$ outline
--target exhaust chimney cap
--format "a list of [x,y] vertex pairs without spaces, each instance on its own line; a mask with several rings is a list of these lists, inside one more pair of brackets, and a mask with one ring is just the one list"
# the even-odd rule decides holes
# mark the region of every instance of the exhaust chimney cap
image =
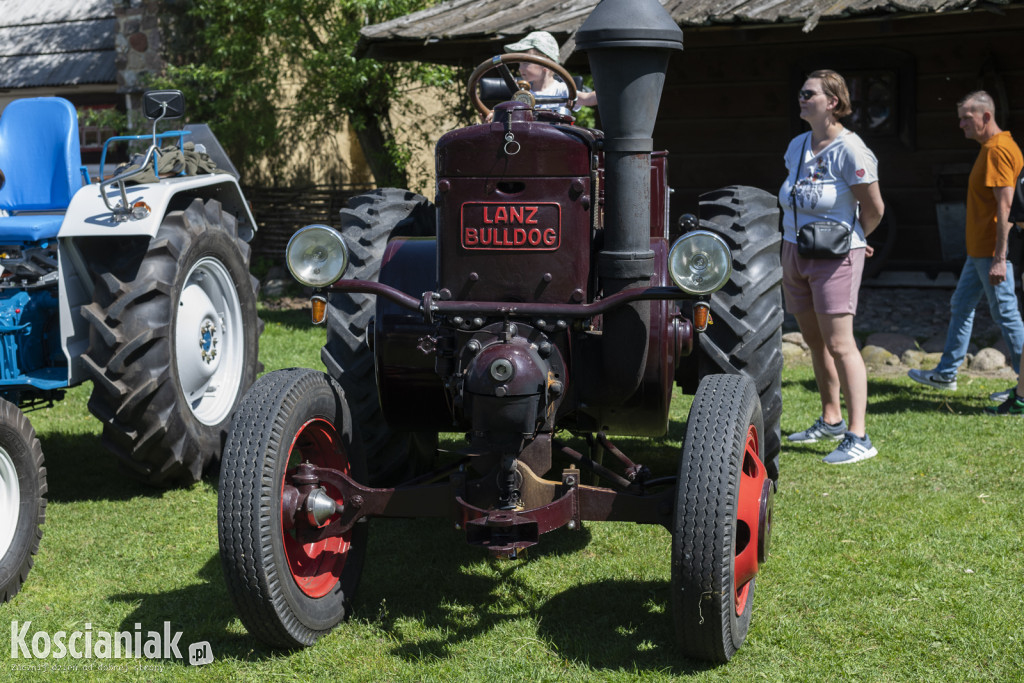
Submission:
[[583,51],[591,49],[626,47],[656,48],[678,50],[683,50],[683,33],[681,29],[657,0],[601,0],[577,32],[575,38],[577,49]]

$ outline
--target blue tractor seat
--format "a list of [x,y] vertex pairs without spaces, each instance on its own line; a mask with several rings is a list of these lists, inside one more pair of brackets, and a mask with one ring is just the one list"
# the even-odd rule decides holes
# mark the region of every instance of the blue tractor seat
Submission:
[[15,242],[34,242],[56,238],[65,216],[61,214],[22,214],[8,217],[0,217],[0,245]]
[[13,100],[0,114],[0,168],[7,179],[0,191],[0,208],[12,215],[0,218],[0,243],[14,241],[35,241],[56,237],[63,219],[62,215],[53,214],[66,210],[73,195],[83,184],[77,113],[73,105],[65,99],[56,96]]

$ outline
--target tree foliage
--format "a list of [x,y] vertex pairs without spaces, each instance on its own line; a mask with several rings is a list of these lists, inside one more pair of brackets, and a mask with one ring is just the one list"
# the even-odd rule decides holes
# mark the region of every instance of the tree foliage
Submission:
[[[401,16],[433,4],[433,0],[179,0],[167,4],[169,11],[164,21],[169,72],[155,85],[180,87],[188,97],[191,119],[207,121],[249,182],[297,182],[303,178],[283,178],[281,172],[298,139],[318,148],[340,130],[339,120],[348,119],[379,185],[408,186],[409,146],[398,141],[391,114],[400,109],[407,113],[415,107],[406,90],[411,84],[455,87],[450,69],[424,64],[356,59],[353,54],[362,26]],[[422,116],[414,125],[413,138],[436,130],[437,124]],[[255,169],[257,159],[263,162],[262,172]]]

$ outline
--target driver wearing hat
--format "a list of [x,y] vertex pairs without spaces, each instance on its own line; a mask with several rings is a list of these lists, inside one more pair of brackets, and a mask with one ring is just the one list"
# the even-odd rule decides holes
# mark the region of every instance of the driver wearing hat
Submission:
[[[551,96],[568,98],[569,92],[568,87],[555,74],[551,69],[529,62],[519,62],[518,67],[521,77],[529,82],[534,94],[540,96]],[[506,53],[526,53],[544,57],[560,64],[558,43],[552,35],[545,31],[534,31],[519,41],[503,46]],[[597,106],[597,93],[592,91],[586,92],[580,91],[577,95],[576,110],[581,106]],[[559,109],[559,105],[537,105],[537,109]]]

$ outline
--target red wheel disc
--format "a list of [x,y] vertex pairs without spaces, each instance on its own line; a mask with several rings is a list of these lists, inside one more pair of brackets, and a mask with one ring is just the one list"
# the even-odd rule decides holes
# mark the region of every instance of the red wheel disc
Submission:
[[[304,544],[297,539],[295,530],[285,528],[282,509],[282,532],[285,552],[290,572],[296,584],[304,594],[312,598],[320,598],[328,594],[339,581],[351,544],[351,531],[339,536]],[[307,462],[319,467],[330,468],[349,474],[350,466],[340,439],[333,425],[326,420],[314,419],[303,425],[293,440],[289,452],[289,467],[283,478],[282,487],[300,462]],[[339,504],[339,509],[343,502],[340,492],[325,484],[327,491]],[[308,524],[303,514],[299,514],[295,524]],[[332,517],[323,524],[331,523]]]
[[735,611],[738,616],[744,612],[749,595],[750,584],[759,571],[758,549],[760,545],[760,535],[765,527],[761,524],[763,511],[762,500],[767,474],[766,470],[758,455],[759,451],[758,434],[753,424],[748,429],[740,475],[735,536],[736,541],[733,577],[735,596]]

